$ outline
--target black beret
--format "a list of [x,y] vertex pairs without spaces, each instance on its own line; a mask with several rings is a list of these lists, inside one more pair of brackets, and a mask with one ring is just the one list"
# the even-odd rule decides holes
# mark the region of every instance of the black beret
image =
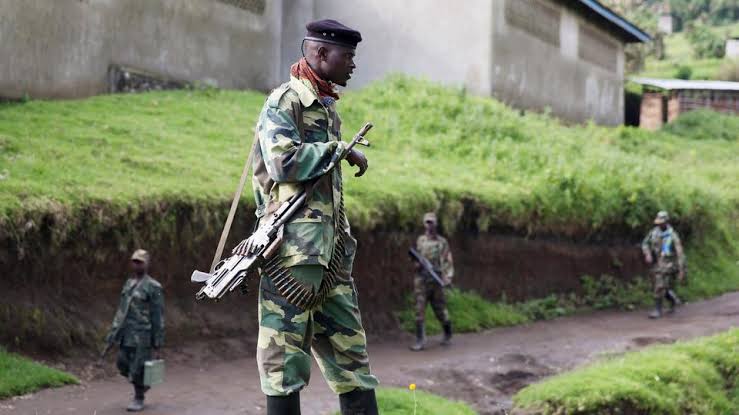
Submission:
[[307,33],[304,39],[335,44],[355,48],[362,39],[360,32],[350,28],[335,20],[329,19],[323,19],[306,24]]

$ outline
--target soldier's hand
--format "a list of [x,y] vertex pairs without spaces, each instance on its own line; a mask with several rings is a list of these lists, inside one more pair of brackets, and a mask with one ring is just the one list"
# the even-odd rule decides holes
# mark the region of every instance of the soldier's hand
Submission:
[[358,166],[359,170],[355,173],[355,177],[360,177],[365,173],[368,168],[368,161],[365,155],[360,151],[353,148],[346,157],[346,159],[351,166]]
[[680,271],[678,274],[678,280],[681,284],[682,283],[685,281],[685,273],[684,271]]
[[247,256],[250,253],[249,238],[242,240],[232,251],[232,254],[235,255]]
[[645,254],[645,262],[648,264],[652,264],[653,260],[652,256],[651,254],[647,254],[646,256]]

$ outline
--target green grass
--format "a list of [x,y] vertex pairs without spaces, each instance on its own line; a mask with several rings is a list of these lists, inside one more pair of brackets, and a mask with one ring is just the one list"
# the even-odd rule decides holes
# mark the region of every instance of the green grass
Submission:
[[461,402],[449,400],[440,396],[418,390],[415,391],[416,409],[414,413],[414,392],[408,389],[392,388],[379,388],[376,392],[379,412],[384,415],[474,415],[478,414],[467,405]]
[[26,394],[43,388],[52,387],[57,387],[69,384],[75,384],[80,383],[74,376],[42,365],[20,356],[9,353],[0,348],[0,399],[7,398],[13,396]]
[[[693,54],[693,49],[684,32],[680,32],[665,37],[665,43],[666,59],[662,60],[658,60],[652,56],[647,58],[644,69],[634,76],[652,77],[657,78],[674,78],[678,68],[681,66],[689,66],[692,70],[692,74],[691,79],[717,79],[721,67],[726,60],[722,58],[695,58]],[[723,37],[728,33],[734,36],[739,36],[739,22],[729,25],[710,28]]]
[[[528,316],[511,305],[503,303],[494,303],[486,300],[476,293],[472,292],[464,292],[457,289],[447,290],[447,304],[456,332],[475,332],[494,327],[515,325],[524,323],[530,320]],[[409,298],[408,306],[399,313],[402,328],[409,332],[415,332],[415,306],[413,298]],[[431,306],[427,306],[426,315],[426,333],[431,334],[441,333],[441,326],[431,310]]]
[[[704,285],[695,292],[709,293],[739,287],[737,224],[739,201],[739,163],[735,163],[739,145],[735,128],[723,132],[723,139],[704,133],[717,125],[718,114],[679,131],[649,132],[629,127],[565,126],[553,117],[515,111],[492,99],[469,96],[465,91],[400,76],[346,94],[339,103],[346,137],[370,119],[376,126],[368,137],[374,144],[367,151],[371,166],[367,176],[357,179],[347,174],[346,201],[352,225],[363,230],[385,227],[412,229],[423,211],[438,209],[445,232],[452,233],[463,219],[464,205],[479,211],[474,224],[483,232],[501,227],[530,235],[551,234],[583,240],[616,237],[636,240],[645,233],[656,210],[668,210],[687,241],[692,280]],[[198,208],[207,216],[228,203],[237,182],[264,96],[253,92],[208,90],[101,96],[85,100],[0,104],[0,229],[23,248],[24,234],[46,223],[54,224],[49,240],[59,246],[82,232],[92,238],[96,224],[108,224],[133,219],[144,207],[173,202]],[[250,194],[246,194],[244,204],[254,206]]]
[[578,414],[647,413],[655,415],[690,414],[732,415],[739,412],[739,328],[722,334],[693,341],[666,346],[658,346],[596,363],[546,380],[529,386],[518,393],[514,398],[515,406],[546,414]]

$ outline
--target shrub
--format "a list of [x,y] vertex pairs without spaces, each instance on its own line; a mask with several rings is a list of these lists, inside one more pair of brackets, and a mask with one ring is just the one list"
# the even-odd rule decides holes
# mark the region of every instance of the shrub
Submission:
[[718,113],[714,111],[705,109],[700,109],[681,114],[678,118],[664,127],[664,131],[679,136],[692,140],[700,140],[717,139],[731,141],[736,141],[739,137],[739,117],[734,115]]

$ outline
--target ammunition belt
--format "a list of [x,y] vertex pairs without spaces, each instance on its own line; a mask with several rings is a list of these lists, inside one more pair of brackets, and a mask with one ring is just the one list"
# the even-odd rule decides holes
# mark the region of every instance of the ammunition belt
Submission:
[[[279,294],[290,303],[304,310],[313,309],[322,304],[330,291],[335,287],[338,275],[341,269],[345,251],[345,234],[344,229],[337,229],[332,255],[328,265],[328,269],[324,271],[319,289],[316,291],[294,278],[289,268],[284,267],[282,260],[278,255],[271,259],[264,265],[263,272],[271,279]],[[340,212],[342,216],[342,222],[345,221],[343,207]]]

